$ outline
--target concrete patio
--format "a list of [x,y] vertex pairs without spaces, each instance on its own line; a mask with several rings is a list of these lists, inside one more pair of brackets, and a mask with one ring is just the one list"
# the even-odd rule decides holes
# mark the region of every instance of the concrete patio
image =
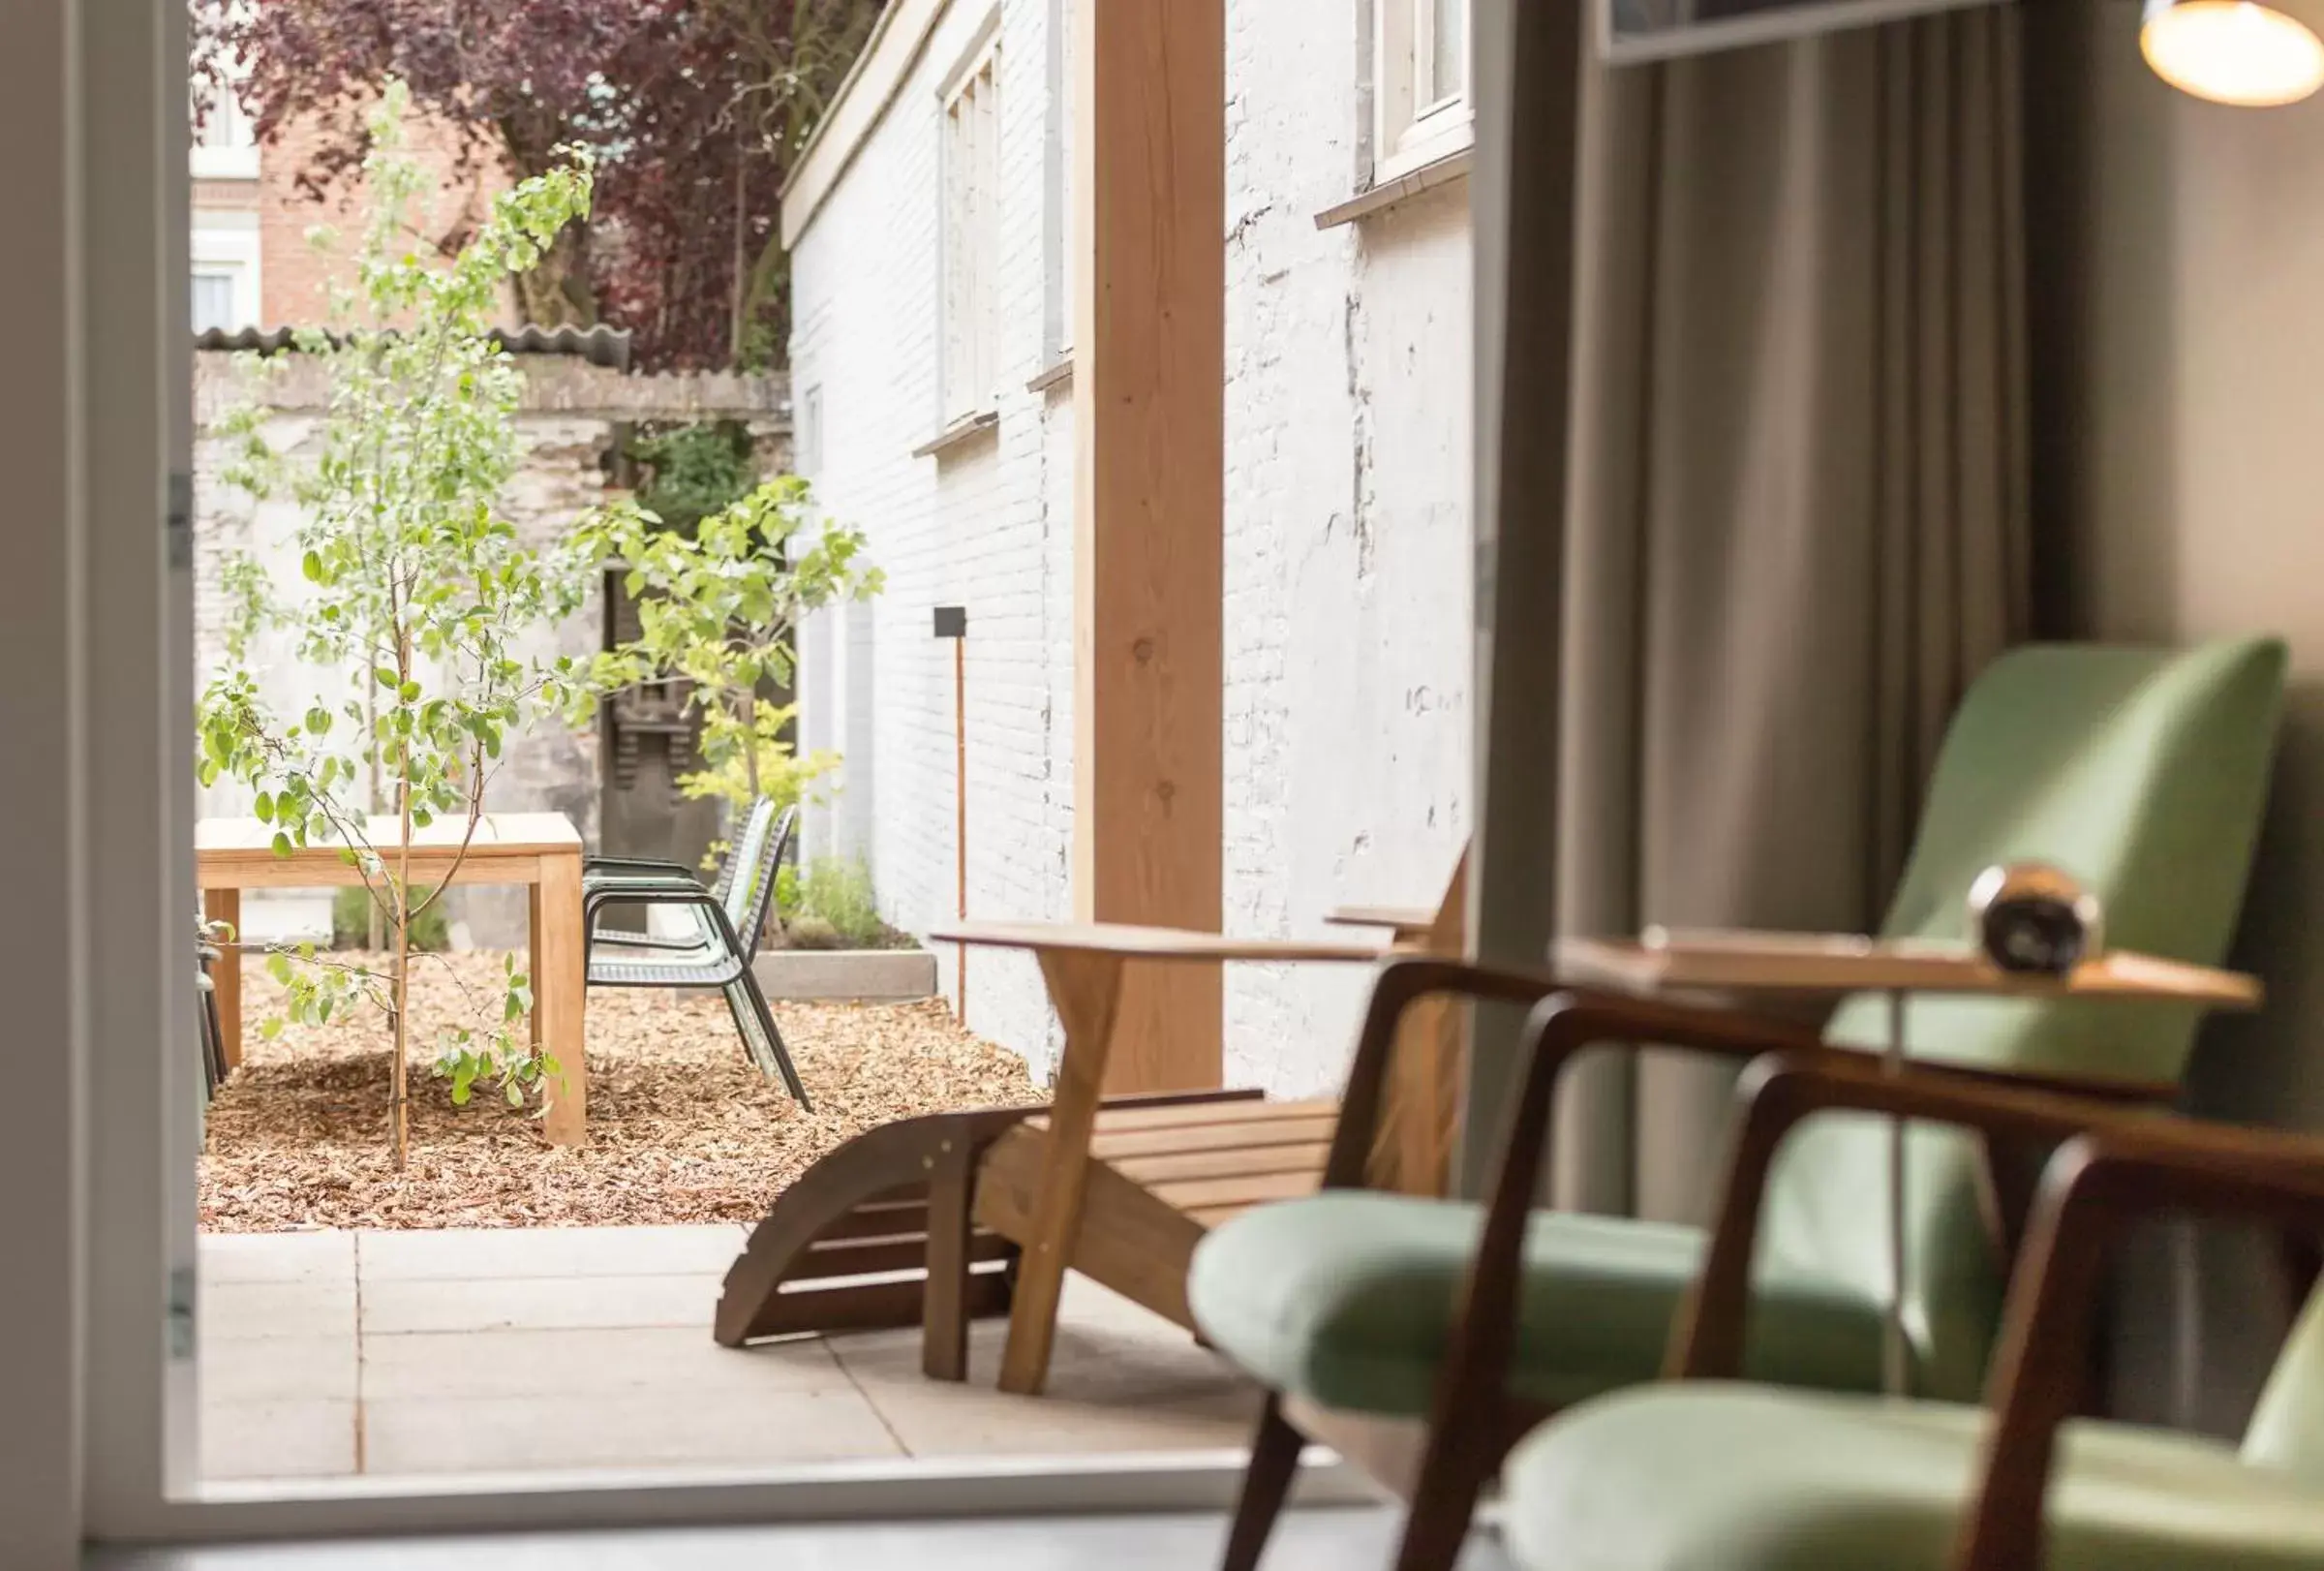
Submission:
[[1079,1454],[1241,1446],[1257,1407],[1256,1391],[1176,1327],[1079,1278],[1068,1285],[1049,1396],[1006,1397],[992,1389],[1002,1323],[977,1326],[967,1384],[930,1383],[919,1372],[916,1330],[862,1333],[726,1350],[708,1332],[722,1275],[745,1238],[741,1226],[229,1233],[200,1239],[201,1463],[210,1480],[607,1468],[760,1465],[886,1458]]

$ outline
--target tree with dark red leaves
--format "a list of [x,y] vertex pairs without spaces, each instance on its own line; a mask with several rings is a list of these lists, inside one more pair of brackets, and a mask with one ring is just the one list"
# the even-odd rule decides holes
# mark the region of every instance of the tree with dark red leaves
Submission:
[[366,112],[388,77],[407,82],[414,108],[456,129],[468,166],[494,160],[521,179],[551,168],[560,145],[584,143],[597,155],[594,214],[518,285],[522,312],[542,324],[609,323],[630,329],[637,363],[650,368],[778,364],[787,329],[787,270],[778,229],[779,191],[791,164],[868,33],[878,0],[193,0],[198,78],[232,81],[267,140],[297,120],[321,128],[320,146],[300,184],[318,194],[352,174],[367,152]]

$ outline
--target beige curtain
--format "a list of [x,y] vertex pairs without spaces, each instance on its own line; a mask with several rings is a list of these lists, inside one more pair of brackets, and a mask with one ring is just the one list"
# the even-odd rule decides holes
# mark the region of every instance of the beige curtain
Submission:
[[[1994,9],[1650,67],[1595,70],[1585,88],[1559,917],[1561,933],[1629,933],[1647,922],[1845,930],[1876,925],[1908,848],[1922,783],[1953,702],[1984,662],[2025,632],[2030,578],[2016,16]],[[1653,1053],[1586,1066],[1561,1107],[1556,1183],[1560,1203],[1662,1217],[1699,1218],[1714,1182],[1732,1074],[1698,1061]]]

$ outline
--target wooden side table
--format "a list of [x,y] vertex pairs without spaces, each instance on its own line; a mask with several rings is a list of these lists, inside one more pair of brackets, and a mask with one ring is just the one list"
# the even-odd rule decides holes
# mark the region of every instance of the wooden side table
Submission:
[[[581,877],[583,843],[569,819],[558,813],[486,814],[462,853],[466,820],[440,820],[413,835],[412,875],[416,883],[524,884],[530,897],[530,962],[534,987],[531,1035],[560,1061],[561,1081],[550,1093],[543,1127],[551,1144],[578,1147],[586,1142],[585,965]],[[362,884],[360,872],[343,861],[336,843],[299,847],[283,856],[273,849],[274,827],[254,818],[211,818],[196,823],[197,877],[205,917],[239,926],[241,892],[247,889],[340,887]],[[241,1060],[240,951],[234,950],[216,970],[214,982],[225,1063],[229,1072]],[[373,844],[382,856],[393,857],[402,846],[391,820],[378,819]]]
[[[1909,1061],[1907,1003],[1913,994],[1972,994],[2043,998],[2128,999],[2248,1012],[2264,1001],[2260,981],[2245,974],[2118,950],[2085,963],[2064,978],[2003,970],[1966,944],[1880,940],[1862,936],[1728,932],[1687,934],[1651,931],[1640,940],[1571,940],[1556,945],[1555,969],[1576,984],[1646,996],[1711,992],[1804,995],[1881,994],[1888,1001],[1884,1061],[1893,1071]],[[1909,1352],[1902,1320],[1908,1284],[1904,1246],[1905,1124],[1891,1120],[1888,1185],[1891,1294],[1883,1343],[1883,1385],[1891,1395],[1909,1388]]]

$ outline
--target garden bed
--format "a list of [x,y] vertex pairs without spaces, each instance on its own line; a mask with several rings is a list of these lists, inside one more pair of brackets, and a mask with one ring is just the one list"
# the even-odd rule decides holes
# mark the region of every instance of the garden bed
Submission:
[[[572,1152],[545,1147],[534,1119],[482,1096],[458,1109],[414,1050],[410,1166],[396,1173],[387,1142],[388,1036],[373,1017],[318,1028],[290,1026],[267,1042],[257,1027],[279,1011],[280,989],[256,962],[245,967],[246,1062],[211,1104],[199,1175],[200,1224],[206,1231],[240,1232],[323,1227],[409,1228],[751,1221],[810,1161],[864,1128],[917,1113],[1041,1100],[1020,1059],[964,1032],[940,1001],[902,1004],[774,1004],[780,1026],[816,1108],[807,1114],[746,1062],[722,999],[655,990],[595,989],[589,998],[589,1148]],[[415,1021],[459,1018],[463,986],[489,997],[500,973],[501,956],[480,951],[420,962],[414,975]]]

